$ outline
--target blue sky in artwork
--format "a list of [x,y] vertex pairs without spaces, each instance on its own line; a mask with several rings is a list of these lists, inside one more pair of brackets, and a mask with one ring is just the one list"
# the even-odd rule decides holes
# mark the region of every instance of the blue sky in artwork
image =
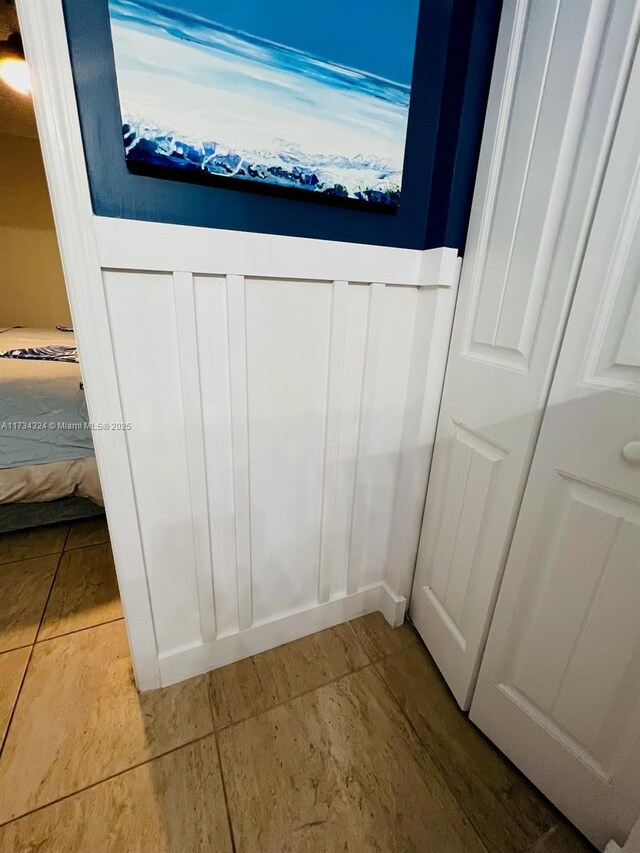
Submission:
[[162,1],[162,5],[177,12],[196,15],[231,28],[310,53],[326,60],[357,69],[406,85],[411,84],[419,0],[181,0],[177,2]]

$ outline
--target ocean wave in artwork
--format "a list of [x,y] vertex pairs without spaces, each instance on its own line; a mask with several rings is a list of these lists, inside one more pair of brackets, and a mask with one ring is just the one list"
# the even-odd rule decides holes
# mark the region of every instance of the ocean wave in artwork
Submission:
[[154,167],[168,166],[186,173],[235,178],[289,188],[303,189],[333,197],[357,199],[375,204],[398,205],[400,193],[399,173],[393,171],[387,164],[360,156],[351,159],[337,155],[311,157],[283,143],[279,150],[268,152],[261,151],[240,153],[213,141],[186,140],[172,132],[164,132],[152,125],[131,120],[123,124],[123,135],[127,162]]
[[126,160],[131,167],[167,167],[182,172],[185,177],[225,177],[394,206],[400,198],[410,87],[355,69],[345,67],[299,50],[221,26],[151,0],[110,0],[109,4],[121,110]]

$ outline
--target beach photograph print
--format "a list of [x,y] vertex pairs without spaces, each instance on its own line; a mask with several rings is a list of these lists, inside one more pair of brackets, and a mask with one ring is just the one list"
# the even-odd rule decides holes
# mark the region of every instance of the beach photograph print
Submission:
[[336,0],[160,0],[108,0],[126,161],[132,171],[158,174],[158,169],[182,173],[182,178],[220,183],[221,178],[353,200],[369,205],[398,206],[400,198],[418,15],[419,0]]

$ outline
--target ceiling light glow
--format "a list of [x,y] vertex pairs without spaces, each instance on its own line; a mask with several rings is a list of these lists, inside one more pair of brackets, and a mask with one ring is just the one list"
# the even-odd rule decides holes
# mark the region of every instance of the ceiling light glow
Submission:
[[0,78],[10,87],[21,94],[26,95],[31,94],[31,82],[29,69],[26,60],[12,57],[0,60]]

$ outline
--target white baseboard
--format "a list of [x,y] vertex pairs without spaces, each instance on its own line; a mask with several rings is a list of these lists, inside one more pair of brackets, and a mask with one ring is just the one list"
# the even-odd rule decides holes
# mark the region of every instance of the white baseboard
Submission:
[[288,614],[263,624],[255,624],[247,630],[226,636],[219,636],[213,641],[165,653],[159,659],[162,686],[167,686],[234,662],[269,649],[372,612],[380,611],[392,627],[397,627],[403,623],[407,604],[406,597],[395,595],[387,585],[383,583],[360,590],[354,594],[337,597],[327,602]]
[[383,582],[380,586],[380,604],[379,609],[387,621],[393,628],[398,627],[403,624],[407,608],[407,600],[405,596],[395,594],[387,584]]

